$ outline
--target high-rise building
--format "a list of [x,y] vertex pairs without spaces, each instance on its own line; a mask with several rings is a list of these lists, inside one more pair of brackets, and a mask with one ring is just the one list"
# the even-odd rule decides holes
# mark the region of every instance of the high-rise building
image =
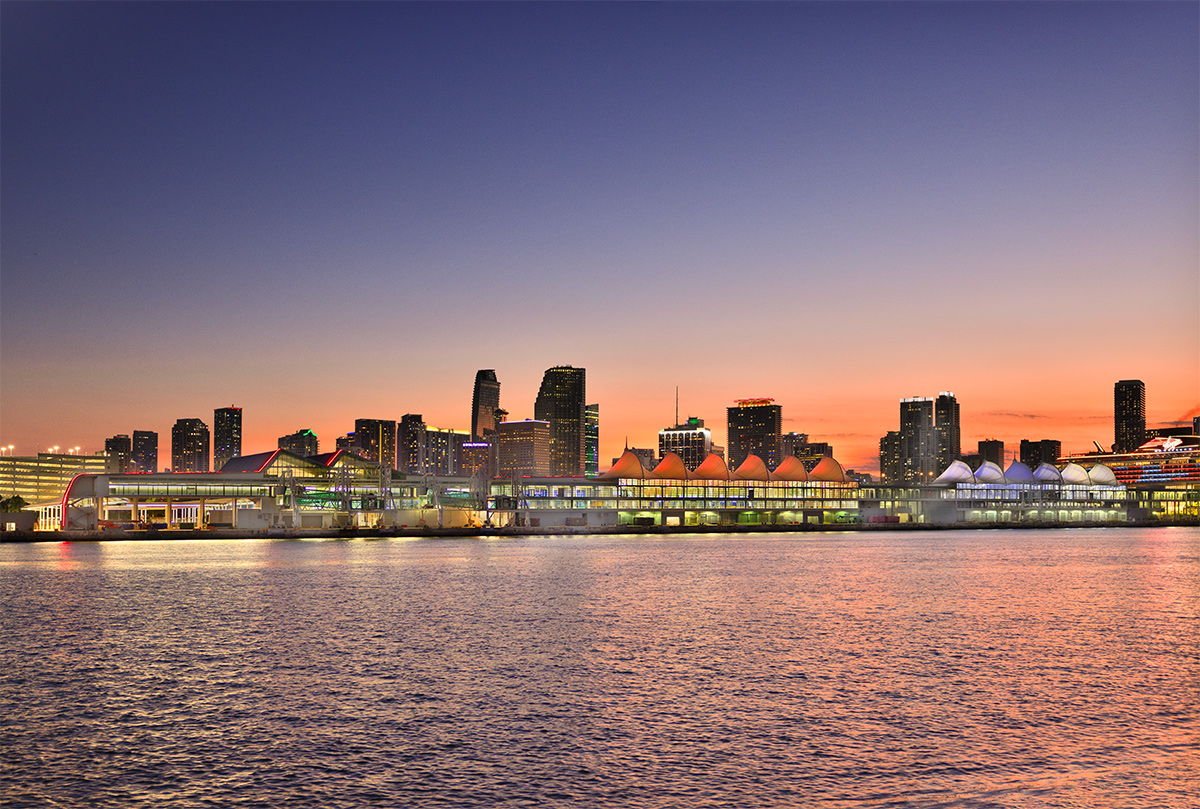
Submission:
[[904,478],[904,470],[901,458],[901,439],[899,431],[889,431],[880,441],[880,469],[882,482],[891,484],[900,483]]
[[687,469],[694,470],[700,465],[712,450],[711,430],[705,427],[703,419],[690,416],[685,422],[659,431],[658,446],[659,458],[663,457],[668,452],[673,452],[679,456]]
[[399,424],[397,467],[400,471],[409,474],[424,474],[426,470],[426,458],[427,442],[426,435],[427,427],[421,414],[405,414]]
[[242,422],[242,408],[231,406],[214,410],[213,443],[213,468],[219,472],[230,459],[241,456]]
[[1115,383],[1114,392],[1114,412],[1115,442],[1113,448],[1115,452],[1121,453],[1134,451],[1145,442],[1146,420],[1146,396],[1144,383],[1139,380],[1122,380]]
[[771,469],[776,468],[781,460],[782,416],[782,406],[772,404],[774,400],[769,398],[736,400],[735,406],[727,408],[727,445],[730,468],[736,469],[752,454],[757,456]]
[[500,384],[493,369],[477,370],[474,385],[472,402],[471,435],[473,441],[483,440],[496,429],[499,420],[496,413],[500,406]]
[[1200,416],[1193,417],[1193,422],[1192,427],[1193,435],[1200,435]]
[[278,448],[284,450],[301,457],[310,457],[319,454],[319,441],[317,435],[310,429],[302,429],[290,435],[278,438]]
[[584,473],[586,462],[586,369],[569,366],[555,366],[545,371],[534,409],[535,420],[547,422],[550,427],[550,476],[578,476]]
[[978,453],[984,461],[989,461],[998,465],[1003,469],[1005,465],[1004,441],[990,439],[978,441]]
[[354,429],[355,440],[362,451],[362,456],[379,464],[389,471],[395,467],[397,455],[396,435],[397,425],[395,421],[374,419],[356,419]]
[[172,473],[193,472],[210,472],[210,432],[208,427],[201,419],[178,419],[172,429]]
[[143,474],[153,474],[158,472],[158,436],[156,432],[134,430],[132,438],[131,471]]
[[466,476],[483,475],[487,477],[491,477],[493,446],[490,442],[475,441],[462,443],[458,474]]
[[551,474],[551,427],[549,423],[539,420],[527,420],[518,422],[503,422],[498,425],[495,438],[498,446],[498,472],[500,477],[544,477]]
[[462,449],[468,438],[467,434],[461,431],[426,428],[423,474],[450,475],[466,474],[460,471],[461,463]]
[[953,392],[939,392],[934,404],[935,416],[934,426],[936,437],[936,468],[938,474],[961,456],[960,425],[960,409]]
[[932,397],[911,397],[900,401],[900,440],[901,482],[910,483],[930,483],[938,473],[935,469],[936,463],[936,439],[933,428],[934,410]]
[[902,473],[900,482],[922,484],[932,482],[938,474],[961,456],[959,406],[952,392],[940,392],[937,398],[917,397],[902,399],[900,403],[900,461]]
[[1019,451],[1019,461],[1032,469],[1042,463],[1055,464],[1061,456],[1061,441],[1046,439],[1034,441],[1024,439],[1020,442]]
[[132,443],[129,435],[117,435],[105,440],[105,454],[114,460],[116,471],[121,474],[128,474],[132,467]]
[[585,474],[593,477],[599,474],[599,436],[600,408],[599,403],[587,405],[585,409],[586,428],[585,451]]

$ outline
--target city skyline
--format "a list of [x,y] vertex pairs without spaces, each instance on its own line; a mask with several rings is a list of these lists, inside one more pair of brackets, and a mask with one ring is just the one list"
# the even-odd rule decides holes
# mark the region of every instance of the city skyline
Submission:
[[173,423],[233,403],[244,409],[244,452],[273,449],[279,437],[310,427],[328,449],[362,417],[420,413],[432,428],[464,430],[473,374],[494,368],[512,421],[530,418],[544,368],[568,364],[588,369],[588,402],[601,404],[600,466],[629,446],[653,447],[678,406],[726,435],[723,414],[736,399],[770,397],[783,406],[783,429],[833,444],[845,467],[877,471],[879,439],[895,427],[899,399],[952,389],[962,406],[961,443],[1054,439],[1066,454],[1113,443],[1112,384],[1126,378],[1145,382],[1147,426],[1190,422],[1200,406],[1200,125],[1196,4],[451,4],[8,4],[0,5],[0,221],[0,443],[27,455],[57,444],[97,452],[111,436],[156,431],[164,459]]
[[[1073,447],[1063,445],[1060,438],[1035,437],[1028,435],[1004,439],[986,438],[963,440],[958,453],[949,452],[945,449],[930,450],[931,455],[938,455],[938,461],[926,470],[925,477],[933,478],[942,471],[953,457],[962,458],[972,454],[973,450],[961,448],[974,444],[997,443],[1004,445],[1003,451],[1006,462],[1018,460],[1023,454],[1023,445],[1050,442],[1060,447],[1062,456],[1090,453],[1098,443],[1107,451],[1117,443],[1111,440],[1118,429],[1117,425],[1121,418],[1122,410],[1119,397],[1117,406],[1108,410],[1107,425],[1101,428],[1108,431],[1109,441],[1104,441],[1098,438],[1090,440],[1087,446]],[[347,432],[335,430],[322,440],[320,432],[306,428],[293,434],[274,439],[269,445],[251,447],[251,451],[244,453],[251,455],[269,451],[281,445],[284,440],[295,438],[303,433],[314,441],[321,440],[328,441],[332,452],[332,442],[341,443],[355,437],[362,429],[363,425],[371,425],[376,430],[384,429],[379,426],[392,423],[395,432],[392,439],[393,446],[399,446],[399,440],[404,427],[401,419],[391,422],[369,419],[355,419],[353,429]],[[877,438],[874,455],[866,458],[865,462],[855,465],[844,460],[850,456],[838,451],[832,453],[846,469],[861,472],[869,472],[877,475],[884,471],[880,465],[882,445],[879,441],[889,436],[895,436],[897,441],[904,429],[903,414],[908,403],[926,403],[932,417],[934,400],[931,396],[899,399],[901,414],[901,431],[890,429]],[[1158,422],[1148,419],[1144,422],[1146,431],[1163,427],[1194,427],[1199,414],[1188,419],[1168,420]],[[84,455],[101,453],[107,448],[112,437],[99,440],[101,447],[93,452],[87,444],[62,449],[63,453],[72,453]],[[940,392],[936,401],[940,404],[943,399],[948,399],[953,409],[955,427],[959,422],[959,405],[953,393]],[[61,446],[38,447],[28,452],[20,451],[19,447],[13,447],[10,454],[17,455],[35,455],[40,452],[59,451]],[[739,409],[741,404],[764,404],[774,401],[769,399],[761,400],[737,400],[725,409],[728,415]],[[469,434],[456,426],[429,425],[428,429],[432,431],[461,433],[464,439],[469,438]],[[217,463],[216,449],[215,444],[208,456],[212,462],[211,467],[213,471],[219,471],[221,465]],[[784,411],[780,416],[781,425],[793,420],[786,415],[786,410],[780,405],[771,404],[772,409]],[[201,419],[177,419],[175,429],[183,422],[195,422],[207,431],[207,427]],[[1117,380],[1110,387],[1110,393],[1114,386],[1118,392],[1130,382],[1126,380]],[[728,419],[714,422],[723,425],[725,431],[713,435],[723,435],[728,443]],[[419,415],[407,414],[402,419],[416,419],[424,432],[425,423]],[[649,446],[661,446],[661,429],[654,431],[657,440]],[[799,437],[807,439],[810,435],[789,432],[786,438]],[[636,447],[638,443],[626,440],[624,448]],[[131,431],[134,436],[147,435],[146,431],[136,430]],[[1145,397],[1146,391],[1140,380],[1135,380],[1140,386],[1141,395]],[[512,422],[526,421],[532,418],[528,416],[520,419],[514,418]],[[231,407],[223,409],[241,412],[242,407]],[[764,459],[769,468],[774,468],[777,464]],[[690,416],[689,420],[703,422],[703,418]],[[607,468],[608,464],[600,463],[601,472]],[[367,451],[364,455],[374,458],[373,452]],[[547,371],[563,370],[560,366]],[[391,457],[399,458],[393,449]],[[618,452],[612,456],[615,460],[621,454]],[[812,435],[814,440],[823,436]],[[727,448],[722,448],[722,452],[728,453]],[[603,422],[601,422],[601,432],[603,435]],[[258,433],[269,432],[259,429]],[[587,370],[579,367],[580,372]],[[3,447],[8,452],[8,445]],[[896,451],[901,451],[898,444]],[[384,454],[389,454],[386,448]],[[761,457],[763,452],[757,453]]]

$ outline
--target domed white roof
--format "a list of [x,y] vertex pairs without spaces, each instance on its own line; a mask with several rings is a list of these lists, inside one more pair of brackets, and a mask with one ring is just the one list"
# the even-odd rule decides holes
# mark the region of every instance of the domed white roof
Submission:
[[1116,485],[1119,484],[1112,470],[1104,464],[1096,464],[1090,469],[1088,473],[1092,483],[1096,485]]
[[1033,471],[1033,478],[1038,481],[1043,482],[1052,482],[1061,483],[1063,479],[1061,474],[1057,468],[1050,464],[1043,462]]
[[1005,478],[1011,483],[1028,483],[1033,481],[1034,477],[1032,472],[1027,465],[1019,461],[1013,461],[1004,472]]
[[974,473],[974,477],[977,482],[993,484],[1002,484],[1007,482],[1004,473],[997,464],[991,461],[984,461]]
[[1091,485],[1091,479],[1086,470],[1077,464],[1073,463],[1069,463],[1062,469],[1062,483],[1069,485]]
[[968,465],[964,462],[960,460],[955,460],[947,467],[939,477],[932,482],[932,485],[939,486],[948,486],[960,483],[970,483],[975,482],[974,474]]

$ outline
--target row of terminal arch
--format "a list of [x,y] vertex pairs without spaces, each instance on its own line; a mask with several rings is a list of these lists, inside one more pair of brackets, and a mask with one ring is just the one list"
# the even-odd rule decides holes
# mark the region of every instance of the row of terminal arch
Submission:
[[596,480],[639,479],[644,480],[795,481],[799,482],[816,481],[844,483],[848,482],[841,464],[830,456],[824,456],[811,471],[807,470],[800,459],[794,456],[787,456],[774,471],[769,470],[764,461],[756,455],[751,454],[732,472],[721,457],[711,452],[695,470],[688,470],[679,455],[668,451],[652,470],[645,468],[636,454],[627,449],[614,465]]
[[1024,463],[1013,461],[1007,469],[1003,470],[994,462],[986,461],[974,472],[964,461],[956,460],[932,483],[936,486],[952,486],[956,484],[1028,484],[1045,483],[1074,486],[1116,486],[1118,482],[1112,470],[1103,464],[1095,464],[1089,471],[1076,463],[1068,463],[1061,471],[1048,463],[1042,463],[1033,471]]

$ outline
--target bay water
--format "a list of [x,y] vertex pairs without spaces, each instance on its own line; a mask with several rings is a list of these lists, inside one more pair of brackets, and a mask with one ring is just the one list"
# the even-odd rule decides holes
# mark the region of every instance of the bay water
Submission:
[[585,807],[1195,807],[1200,798],[1200,530],[1109,528],[753,535],[585,536],[467,539],[133,541],[0,544],[0,806]]

